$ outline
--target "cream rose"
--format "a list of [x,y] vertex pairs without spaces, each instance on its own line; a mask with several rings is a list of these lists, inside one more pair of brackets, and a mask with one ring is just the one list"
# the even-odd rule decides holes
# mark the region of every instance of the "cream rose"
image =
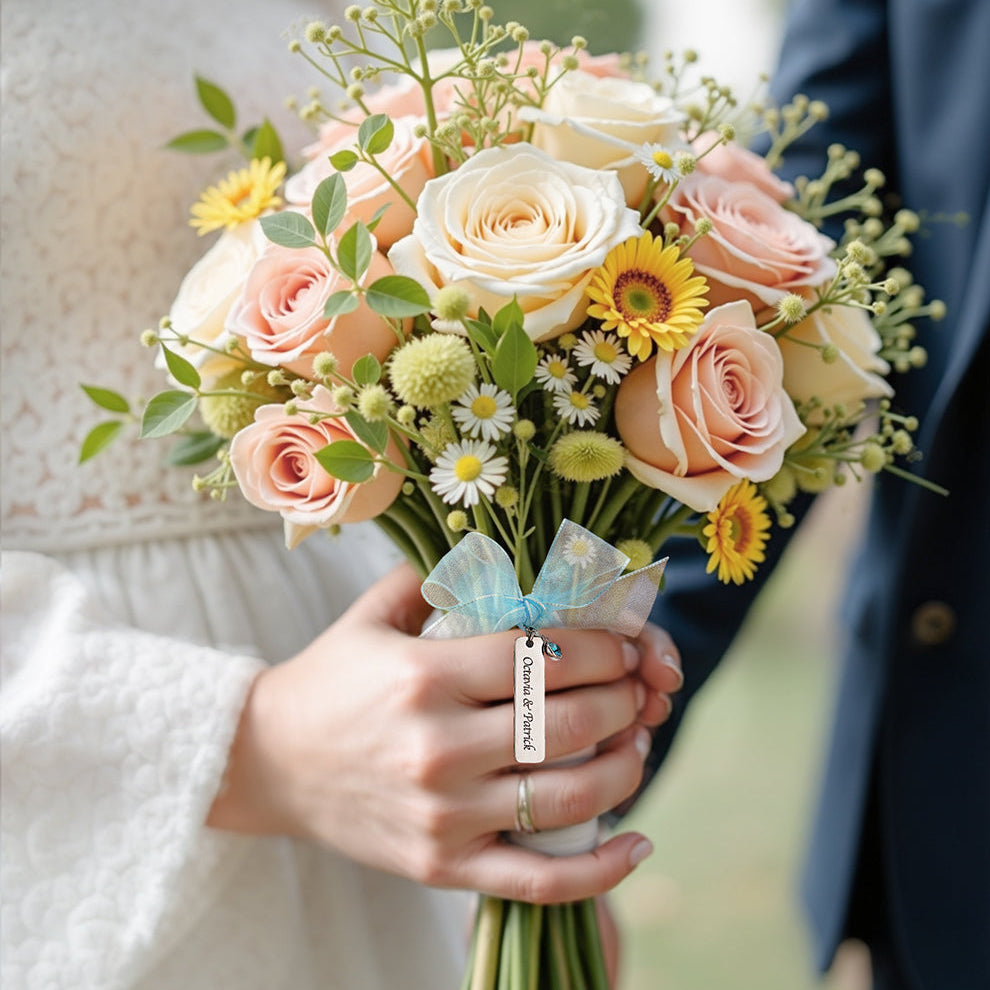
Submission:
[[699,272],[708,278],[710,287],[709,300],[715,305],[743,298],[750,302],[756,310],[775,305],[785,294],[794,293],[807,295],[811,289],[821,286],[835,276],[836,264],[828,255],[835,244],[811,225],[748,182],[730,182],[716,176],[696,172],[683,179],[675,188],[664,211],[664,219],[678,224],[684,233],[693,234],[697,220],[708,217],[714,225],[711,233],[697,239],[688,252]]
[[[361,161],[351,169],[342,173],[348,196],[348,210],[341,227],[341,232],[357,219],[368,223],[379,208],[388,205],[374,232],[381,250],[385,250],[411,231],[416,213],[376,167]],[[432,155],[430,146],[424,138],[415,137],[414,130],[419,118],[401,117],[393,120],[394,136],[388,148],[376,157],[377,161],[413,204],[432,173]],[[309,207],[318,184],[335,172],[329,158],[337,151],[354,148],[356,131],[340,125],[328,134],[329,142],[307,150],[312,159],[286,183],[285,194],[289,204]]]
[[[174,331],[207,345],[222,348],[226,336],[224,332],[225,321],[254,264],[267,243],[258,221],[250,221],[221,234],[214,244],[186,275],[171,306],[169,316]],[[201,369],[208,364],[221,374],[233,366],[231,362],[200,346],[193,344],[182,346],[170,343],[168,347],[177,351]],[[159,354],[155,364],[164,368],[164,358]]]
[[620,177],[628,206],[639,206],[650,176],[643,165],[635,159],[634,152],[645,143],[660,144],[670,149],[682,146],[679,131],[683,116],[668,98],[660,96],[646,83],[614,77],[601,77],[579,70],[564,74],[548,93],[541,109],[524,108],[519,111],[522,118],[534,122],[533,143],[556,159],[571,162],[594,169],[613,169]]
[[[335,354],[345,375],[349,375],[355,361],[369,352],[382,360],[397,343],[393,330],[363,303],[353,312],[330,319],[324,316],[325,301],[334,293],[350,287],[350,281],[336,272],[318,249],[293,249],[270,245],[253,266],[226,322],[227,331],[243,338],[254,360],[273,367],[283,367],[304,377],[313,378],[312,361],[316,354],[328,350]],[[369,283],[392,272],[391,267],[381,253],[375,252],[365,280]]]
[[783,387],[783,361],[774,337],[757,329],[751,307],[738,301],[709,311],[689,346],[673,352],[662,352],[636,368],[624,379],[617,392],[615,412],[617,430],[627,449],[627,468],[641,483],[665,492],[696,511],[707,512],[714,508],[727,490],[740,480],[767,481],[779,471],[786,449],[806,431]]
[[[734,140],[724,144],[719,144],[698,160],[697,167],[700,172],[718,177],[733,183],[748,182],[782,205],[795,195],[794,185],[779,178],[768,165],[763,157],[734,142]],[[718,135],[707,132],[692,143],[695,153],[700,154],[718,141]]]
[[[361,484],[343,482],[329,474],[316,459],[315,454],[330,443],[340,440],[358,441],[344,418],[327,418],[315,423],[310,421],[310,412],[337,413],[329,390],[317,385],[311,400],[298,402],[299,413],[289,416],[281,404],[264,405],[255,412],[255,422],[235,434],[230,446],[231,464],[240,487],[248,501],[264,510],[279,512],[284,520],[287,546],[291,549],[312,532],[331,525],[358,522],[373,518],[386,509],[397,496],[404,478],[400,473],[378,464],[372,478]],[[401,462],[401,451],[391,440],[384,456],[396,464]]]
[[481,151],[455,171],[427,182],[418,204],[418,215],[411,235],[394,244],[388,256],[397,272],[422,284],[432,299],[442,287],[457,283],[470,295],[473,317],[481,307],[493,314],[515,296],[525,315],[525,331],[534,340],[550,339],[576,327],[585,319],[587,284],[612,247],[640,233],[638,212],[626,208],[620,184],[612,172],[599,172],[553,159],[526,143]]
[[[882,343],[866,312],[856,307],[836,306],[814,312],[778,340],[784,363],[784,386],[795,401],[805,402],[815,397],[821,400],[822,408],[811,414],[810,423],[819,423],[825,408],[843,405],[850,412],[858,410],[867,399],[893,396],[893,389],[883,376],[890,371],[889,365],[878,354]],[[833,345],[837,351],[836,360],[829,362],[824,361],[817,347]]]

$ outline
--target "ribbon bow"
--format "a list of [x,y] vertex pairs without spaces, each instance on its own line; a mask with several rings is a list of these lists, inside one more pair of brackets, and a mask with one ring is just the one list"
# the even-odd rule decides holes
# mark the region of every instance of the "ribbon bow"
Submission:
[[623,576],[630,558],[580,525],[565,519],[561,524],[529,595],[521,592],[512,561],[502,546],[482,534],[470,533],[440,560],[421,586],[424,600],[445,613],[428,626],[423,635],[436,638],[457,638],[517,628],[534,629],[553,627],[603,628],[628,636],[637,636],[648,616],[659,587],[666,559]]

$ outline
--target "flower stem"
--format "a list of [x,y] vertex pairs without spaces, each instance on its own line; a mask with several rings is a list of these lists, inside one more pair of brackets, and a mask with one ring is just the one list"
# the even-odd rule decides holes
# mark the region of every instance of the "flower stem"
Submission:
[[595,901],[593,898],[587,898],[574,906],[578,914],[579,943],[582,949],[592,990],[609,990],[608,978],[606,969]]
[[499,947],[502,931],[502,923],[506,902],[499,898],[487,896],[482,897],[478,910],[478,920],[475,938],[474,959],[469,990],[495,990],[499,964]]

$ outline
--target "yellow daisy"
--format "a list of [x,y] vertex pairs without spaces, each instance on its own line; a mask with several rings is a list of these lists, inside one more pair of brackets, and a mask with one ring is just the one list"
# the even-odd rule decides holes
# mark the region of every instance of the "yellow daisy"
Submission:
[[273,165],[268,157],[261,160],[252,159],[247,167],[232,171],[216,185],[205,190],[198,201],[191,209],[192,217],[190,224],[202,235],[221,228],[232,229],[242,223],[257,217],[267,210],[276,208],[282,204],[282,199],[275,193],[285,176],[286,166],[284,162]]
[[695,269],[690,259],[681,257],[677,246],[664,247],[662,242],[647,231],[637,238],[631,238],[611,250],[601,267],[593,276],[587,291],[593,302],[587,311],[589,316],[602,322],[602,330],[615,330],[620,337],[627,338],[626,348],[631,355],[643,360],[649,357],[655,344],[658,349],[672,351],[685,346],[702,320],[708,288],[705,278],[694,274]]
[[724,495],[715,509],[708,513],[709,524],[703,529],[703,535],[709,539],[705,551],[710,554],[707,569],[708,574],[718,567],[718,579],[725,584],[731,582],[740,585],[753,577],[757,564],[765,559],[764,551],[771,522],[766,512],[767,503],[751,481],[744,480],[733,487]]

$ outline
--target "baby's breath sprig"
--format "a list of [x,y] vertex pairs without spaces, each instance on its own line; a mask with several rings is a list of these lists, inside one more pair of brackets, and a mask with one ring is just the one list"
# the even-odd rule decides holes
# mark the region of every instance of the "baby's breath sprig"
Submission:
[[827,119],[829,111],[827,104],[819,100],[811,100],[803,94],[798,94],[791,102],[782,106],[763,107],[758,105],[752,107],[761,123],[762,127],[771,137],[771,146],[764,157],[771,169],[776,169],[781,163],[784,151],[812,127]]

